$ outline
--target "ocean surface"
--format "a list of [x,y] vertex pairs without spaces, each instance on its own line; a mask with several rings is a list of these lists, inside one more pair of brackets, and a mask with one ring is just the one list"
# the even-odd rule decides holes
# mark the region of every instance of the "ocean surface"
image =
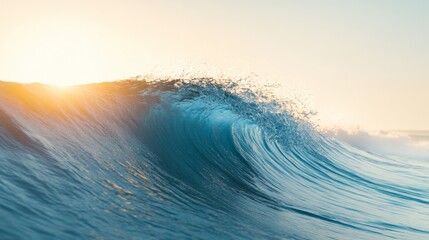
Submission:
[[210,79],[140,81],[126,81],[87,85],[62,89],[38,84],[0,83],[0,239],[354,239],[429,239],[429,152],[426,147],[413,143],[427,138],[428,134],[415,132],[405,139],[376,137],[365,134],[329,134],[318,131],[308,120],[309,112],[298,110],[292,102],[275,98],[263,89],[233,82]]

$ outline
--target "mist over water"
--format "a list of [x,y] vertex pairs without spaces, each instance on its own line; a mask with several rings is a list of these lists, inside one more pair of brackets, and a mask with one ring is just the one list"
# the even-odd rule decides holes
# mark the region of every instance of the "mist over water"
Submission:
[[[165,81],[127,81],[86,85],[60,90],[38,84],[0,83],[0,239],[425,239],[429,238],[429,157],[424,150],[419,154],[398,142],[375,145],[363,134],[333,136],[319,133],[307,122],[310,112],[294,110],[293,102],[278,99],[257,87],[216,79],[178,79]],[[400,145],[407,149],[398,151]]]

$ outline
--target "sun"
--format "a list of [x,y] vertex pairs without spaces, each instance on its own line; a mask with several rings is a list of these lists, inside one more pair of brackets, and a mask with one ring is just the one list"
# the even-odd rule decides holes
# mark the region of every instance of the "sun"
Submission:
[[89,31],[79,26],[55,26],[43,28],[43,30],[25,28],[16,34],[8,46],[10,50],[8,55],[9,63],[10,80],[20,82],[38,82],[60,86],[66,86],[106,80],[103,73],[109,68],[109,62],[103,44],[103,40],[93,31]]

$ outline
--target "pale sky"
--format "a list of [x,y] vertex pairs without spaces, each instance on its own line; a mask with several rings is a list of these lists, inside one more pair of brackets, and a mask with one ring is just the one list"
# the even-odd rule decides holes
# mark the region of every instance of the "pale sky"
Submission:
[[397,0],[338,1],[226,0],[207,1],[203,0],[159,0],[155,1],[133,0],[76,0],[72,1],[52,0],[0,0],[0,80],[20,82],[38,82],[60,84],[74,84],[114,80],[161,70],[166,72],[186,70],[188,64],[202,64],[244,74],[255,73],[262,78],[280,82],[284,86],[281,90],[286,95],[293,90],[304,91],[311,96],[322,124],[333,124],[358,125],[367,129],[429,129],[429,1]]

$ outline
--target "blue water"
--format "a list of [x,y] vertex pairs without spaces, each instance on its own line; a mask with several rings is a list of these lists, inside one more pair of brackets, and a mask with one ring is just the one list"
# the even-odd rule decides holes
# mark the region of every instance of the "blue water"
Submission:
[[407,157],[361,149],[317,132],[306,120],[306,112],[293,111],[292,102],[276,100],[262,90],[242,87],[231,82],[202,79],[198,81],[172,81],[156,82],[132,81],[89,85],[67,89],[57,89],[37,84],[0,83],[0,239],[429,239],[429,156]]

